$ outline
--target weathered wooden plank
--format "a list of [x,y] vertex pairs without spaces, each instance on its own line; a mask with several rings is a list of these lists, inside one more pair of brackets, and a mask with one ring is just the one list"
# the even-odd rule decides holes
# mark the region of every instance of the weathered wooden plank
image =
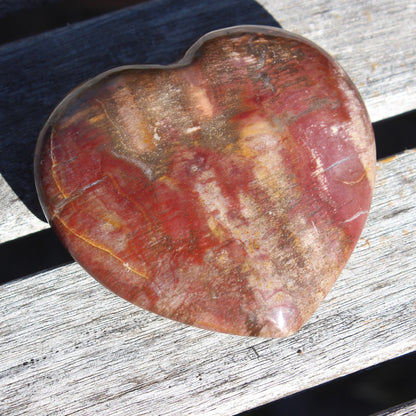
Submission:
[[[14,193],[4,198],[7,203],[17,196],[29,210],[41,217],[32,176],[32,158],[37,135],[49,113],[66,92],[82,81],[108,68],[124,64],[157,62],[166,63],[176,60],[187,47],[203,33],[221,27],[238,24],[275,24],[274,20],[253,0],[232,0],[225,2],[204,2],[164,0],[144,4],[0,47],[0,65],[8,70],[0,72],[0,188],[11,187]],[[416,33],[416,8],[413,2],[385,0],[375,2],[356,0],[317,0],[305,7],[300,0],[283,1],[259,0],[285,28],[308,37],[332,53],[349,72],[360,89],[374,121],[416,108],[416,80],[413,73],[416,63],[415,43]],[[32,215],[20,215],[27,208],[18,206],[18,200],[12,208],[6,204],[0,205],[0,241],[6,241],[47,226]]]
[[26,206],[18,197],[0,174],[0,207],[1,211],[0,218],[0,244],[19,237],[38,231],[49,228],[49,225],[32,214]]
[[412,400],[412,401],[404,403],[404,404],[397,406],[375,414],[372,416],[414,416],[416,413],[416,400]]
[[124,415],[129,414],[152,415],[231,415],[416,349],[416,277],[414,259],[416,247],[416,149],[379,163],[375,198],[365,231],[346,269],[325,301],[311,320],[300,332],[286,339],[256,339],[217,334],[175,323],[139,309],[108,292],[90,277],[76,264],[47,272],[0,287],[2,353],[0,360],[0,409],[6,415]]

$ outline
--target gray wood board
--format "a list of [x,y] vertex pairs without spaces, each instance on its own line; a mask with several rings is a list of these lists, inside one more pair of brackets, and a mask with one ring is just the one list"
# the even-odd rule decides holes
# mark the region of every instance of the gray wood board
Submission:
[[416,249],[416,149],[380,162],[373,206],[363,234],[346,268],[327,298],[312,318],[297,334],[285,339],[255,339],[214,333],[179,324],[142,310],[115,296],[93,280],[76,263],[0,286],[2,352],[0,358],[0,413],[7,415],[157,415],[231,415],[414,350],[416,346],[416,278],[414,256]]
[[[36,140],[42,126],[53,109],[66,93],[82,82],[108,69],[122,65],[151,63],[166,64],[174,62],[200,37],[207,32],[224,27],[242,24],[278,25],[276,21],[254,0],[229,0],[225,2],[196,2],[192,0],[159,0],[142,4],[19,41],[0,47],[0,134],[0,173],[14,193],[9,199],[19,198],[38,218],[44,218],[37,200],[33,176],[33,157]],[[31,221],[30,215],[19,220],[12,217],[20,215],[23,208],[8,212],[5,219],[3,212],[8,208],[2,206],[1,217],[2,228],[0,242],[24,235],[22,227],[13,228],[17,222]],[[28,232],[35,227],[43,228],[40,224],[28,224]]]
[[35,216],[19,198],[0,173],[0,244],[22,236],[49,228],[49,224]]

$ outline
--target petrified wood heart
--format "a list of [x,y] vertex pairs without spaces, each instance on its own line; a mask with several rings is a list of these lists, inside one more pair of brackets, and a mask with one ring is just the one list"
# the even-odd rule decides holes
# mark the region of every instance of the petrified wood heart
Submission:
[[212,32],[197,42],[179,63],[169,66],[134,66],[115,69],[90,80],[70,93],[54,111],[40,135],[35,161],[38,192],[48,219],[72,255],[91,275],[120,296],[150,311],[195,326],[228,333],[270,337],[287,336],[300,328],[323,300],[345,265],[361,233],[370,206],[375,174],[375,146],[371,125],[359,94],[346,74],[328,55],[308,41],[274,28],[247,26]]

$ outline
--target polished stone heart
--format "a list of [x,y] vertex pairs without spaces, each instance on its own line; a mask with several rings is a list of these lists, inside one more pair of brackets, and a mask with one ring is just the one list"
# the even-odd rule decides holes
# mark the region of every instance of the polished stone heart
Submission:
[[120,296],[144,308],[169,318],[200,327],[234,334],[270,337],[288,336],[298,330],[313,313],[331,288],[350,256],[363,228],[371,202],[375,172],[375,146],[371,123],[357,91],[346,74],[327,54],[307,40],[274,28],[247,26],[226,29],[208,34],[196,43],[179,63],[169,66],[130,66],[109,71],[85,83],[70,93],[54,111],[40,135],[35,161],[38,192],[48,219],[74,258],[96,279]]

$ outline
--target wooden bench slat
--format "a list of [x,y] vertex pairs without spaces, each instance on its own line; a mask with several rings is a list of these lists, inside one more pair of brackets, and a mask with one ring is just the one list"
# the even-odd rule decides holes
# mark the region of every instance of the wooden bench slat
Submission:
[[0,244],[41,230],[49,228],[47,222],[41,220],[31,213],[24,203],[18,197],[0,173]]
[[[7,70],[0,72],[0,189],[0,243],[43,229],[48,226],[29,213],[26,208],[42,217],[34,188],[32,162],[36,138],[48,115],[63,96],[77,84],[111,67],[134,63],[168,63],[176,60],[187,47],[202,34],[217,28],[238,24],[277,24],[254,0],[230,0],[226,2],[205,2],[165,0],[143,4],[16,42],[0,47],[0,65]],[[392,116],[416,108],[416,79],[413,74],[416,63],[415,43],[416,35],[416,7],[406,0],[381,0],[376,3],[357,0],[316,0],[307,7],[299,0],[259,0],[286,29],[310,38],[332,53],[351,75],[360,90],[367,105],[373,121]]]
[[414,254],[416,250],[416,168],[416,149],[379,163],[377,184],[373,206],[365,231],[345,270],[332,291],[313,317],[300,332],[286,339],[260,339],[231,336],[192,328],[148,313],[126,302],[109,292],[90,277],[76,264],[53,270],[0,287],[2,353],[0,357],[0,386],[2,411],[9,416],[54,414],[107,415],[231,415],[414,350],[416,346],[416,275],[414,271]]
[[414,416],[416,413],[416,400],[411,400],[413,401],[410,401],[400,405],[372,415],[373,416]]

